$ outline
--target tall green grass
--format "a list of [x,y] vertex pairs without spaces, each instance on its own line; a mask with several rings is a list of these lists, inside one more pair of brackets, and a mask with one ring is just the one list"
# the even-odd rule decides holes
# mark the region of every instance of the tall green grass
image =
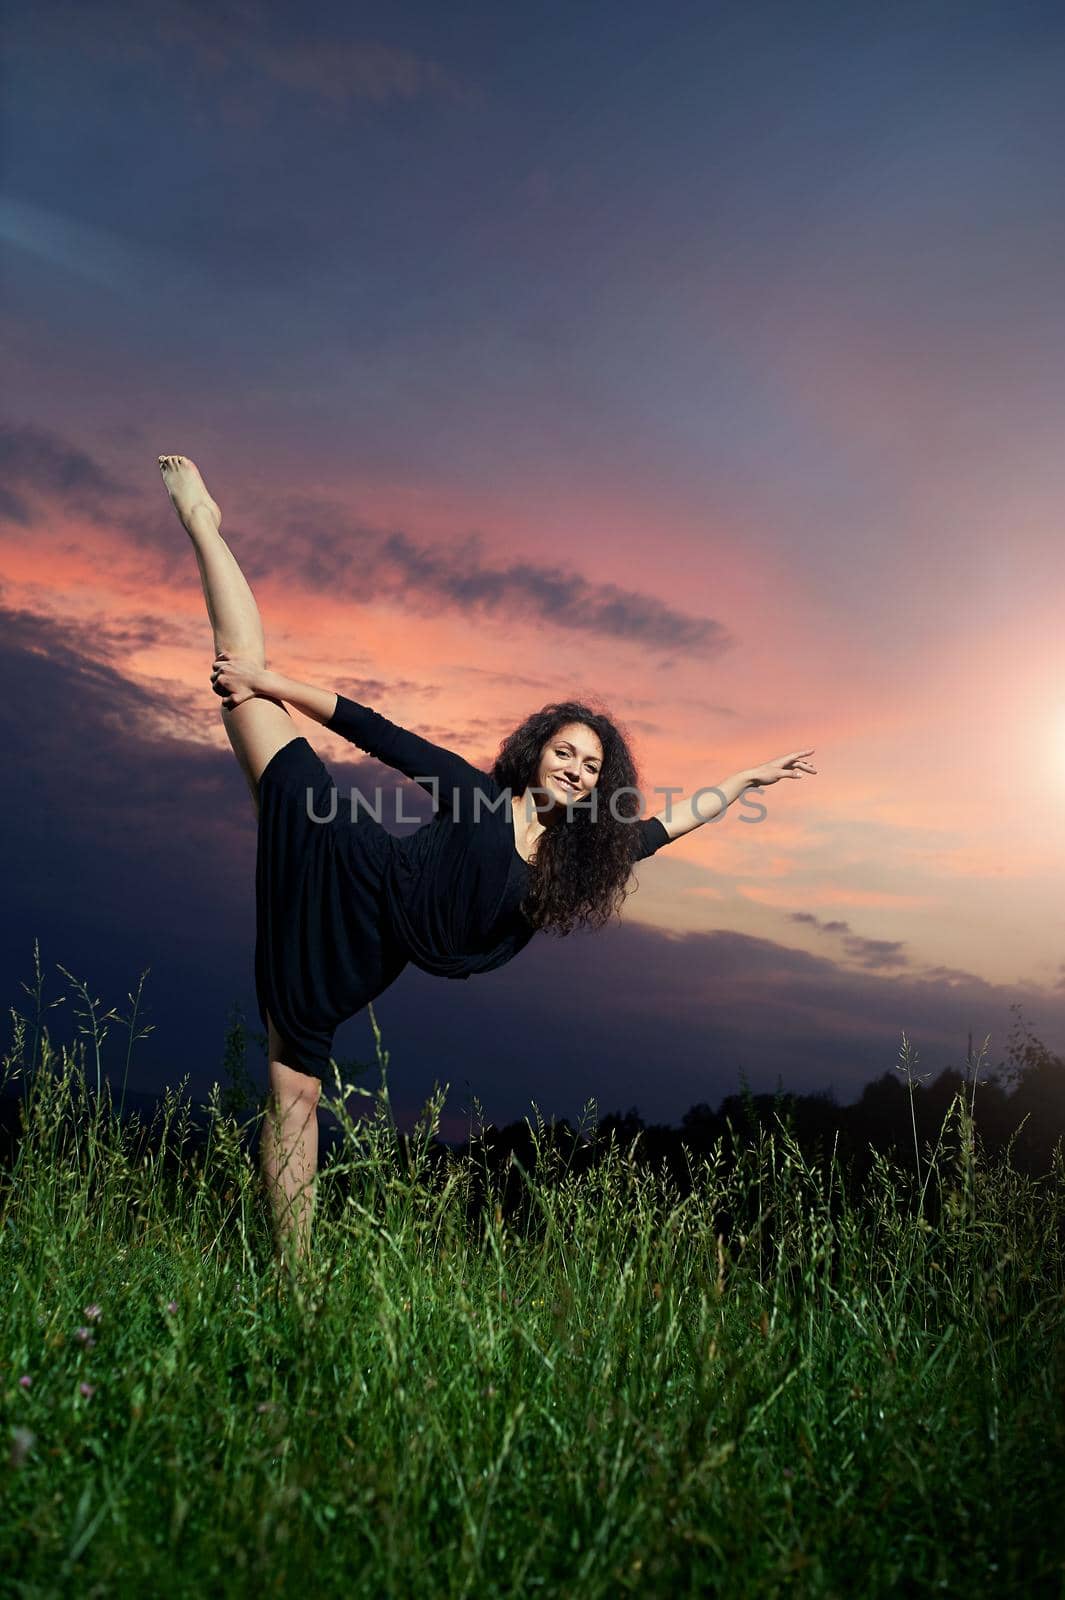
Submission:
[[1065,1429],[1063,1160],[1039,1180],[982,1157],[964,1097],[953,1105],[935,1147],[917,1151],[917,1176],[879,1156],[858,1193],[832,1157],[811,1162],[784,1126],[690,1163],[684,1184],[589,1127],[578,1170],[536,1114],[533,1167],[496,1172],[435,1142],[445,1091],[433,1095],[413,1136],[398,1135],[388,1102],[387,1053],[365,1117],[353,1120],[351,1085],[327,1098],[345,1136],[319,1177],[313,1261],[292,1277],[276,1269],[250,1132],[213,1092],[201,1134],[182,1086],[168,1094],[151,1129],[116,1116],[98,1058],[17,1026],[2,1074],[22,1091],[22,1132],[0,1177],[4,1466],[0,1545],[3,1592],[28,1597],[62,1594],[469,1596],[1056,1594],[1062,1589]]

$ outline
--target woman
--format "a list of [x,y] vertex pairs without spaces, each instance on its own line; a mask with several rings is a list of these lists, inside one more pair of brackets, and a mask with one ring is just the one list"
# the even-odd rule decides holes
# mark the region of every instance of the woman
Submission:
[[[171,454],[158,458],[166,489],[194,545],[214,636],[213,690],[222,698],[222,720],[258,812],[255,974],[260,1016],[267,1030],[270,1096],[260,1151],[279,1253],[308,1254],[318,1148],[317,1105],[336,1027],[389,987],[409,961],[431,973],[457,979],[494,969],[513,958],[539,929],[564,936],[576,926],[602,927],[622,908],[633,864],[724,810],[745,789],[812,772],[806,749],[732,777],[640,822],[636,767],[626,741],[608,716],[574,700],[550,705],[531,716],[504,741],[490,774],[387,720],[373,710],[336,693],[299,683],[266,668],[263,629],[254,597],[220,531],[222,515],[191,459]],[[435,818],[404,838],[392,836],[365,806],[341,810],[330,774],[292,722],[286,703],[426,787],[434,797]]]

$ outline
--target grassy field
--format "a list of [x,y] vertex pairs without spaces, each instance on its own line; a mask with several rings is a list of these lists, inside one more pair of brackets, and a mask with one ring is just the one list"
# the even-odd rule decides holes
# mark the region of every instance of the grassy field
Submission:
[[117,1116],[86,1076],[84,1053],[44,1046],[32,1072],[18,1030],[3,1075],[22,1092],[24,1127],[1,1172],[4,1477],[0,1558],[3,1594],[462,1596],[1060,1595],[1065,1573],[1065,1360],[1062,1159],[1038,1181],[982,1157],[960,1097],[936,1146],[919,1152],[916,1177],[879,1158],[858,1193],[833,1161],[804,1157],[785,1126],[753,1136],[736,1159],[694,1157],[684,1185],[591,1130],[576,1171],[538,1120],[534,1171],[512,1164],[502,1176],[434,1142],[441,1091],[411,1139],[396,1135],[385,1073],[357,1122],[334,1099],[345,1139],[319,1177],[313,1262],[293,1278],[275,1267],[248,1126],[214,1105],[201,1137],[180,1089],[170,1094],[152,1131]]

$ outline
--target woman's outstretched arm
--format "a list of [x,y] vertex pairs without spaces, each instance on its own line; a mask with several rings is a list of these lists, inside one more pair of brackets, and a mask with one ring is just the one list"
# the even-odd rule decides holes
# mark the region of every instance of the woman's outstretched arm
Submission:
[[335,713],[339,698],[336,692],[297,681],[281,673],[264,668],[256,693],[281,700],[323,725],[327,725]]
[[221,652],[212,665],[211,685],[214,692],[222,697],[225,709],[232,709],[247,699],[256,696],[283,701],[324,725],[334,714],[338,698],[336,693],[302,683],[251,661]]
[[480,791],[483,802],[494,797],[496,788],[489,776],[456,753],[394,723],[373,709],[340,694],[336,698],[336,707],[326,726],[383,763],[411,778],[432,795],[435,809],[461,813],[471,806],[470,815],[476,816],[475,792]]
[[655,816],[662,825],[672,841],[717,816],[737,799],[751,784],[750,774],[746,769],[722,780],[718,785],[698,789],[692,795],[671,803]]
[[692,795],[658,813],[657,817],[671,840],[680,836],[721,814],[748,788],[767,786],[784,778],[798,779],[803,773],[817,773],[805,758],[814,752],[810,747],[751,769],[745,769],[723,780],[717,785],[696,790]]
[[216,693],[227,696],[223,703],[230,706],[254,694],[275,699],[294,707],[390,767],[413,779],[433,797],[434,807],[448,811],[463,807],[461,797],[476,810],[474,791],[480,790],[484,800],[491,800],[494,788],[489,777],[456,753],[435,744],[385,718],[376,711],[345,696],[296,681],[283,674],[245,661],[221,655],[212,668],[212,685]]

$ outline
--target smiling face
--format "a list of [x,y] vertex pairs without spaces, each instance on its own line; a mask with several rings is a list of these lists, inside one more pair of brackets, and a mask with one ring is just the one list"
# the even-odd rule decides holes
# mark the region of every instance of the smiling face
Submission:
[[603,760],[603,747],[598,735],[583,723],[571,723],[562,728],[542,748],[537,783],[541,791],[546,791],[560,804],[572,803],[584,797],[598,782]]

